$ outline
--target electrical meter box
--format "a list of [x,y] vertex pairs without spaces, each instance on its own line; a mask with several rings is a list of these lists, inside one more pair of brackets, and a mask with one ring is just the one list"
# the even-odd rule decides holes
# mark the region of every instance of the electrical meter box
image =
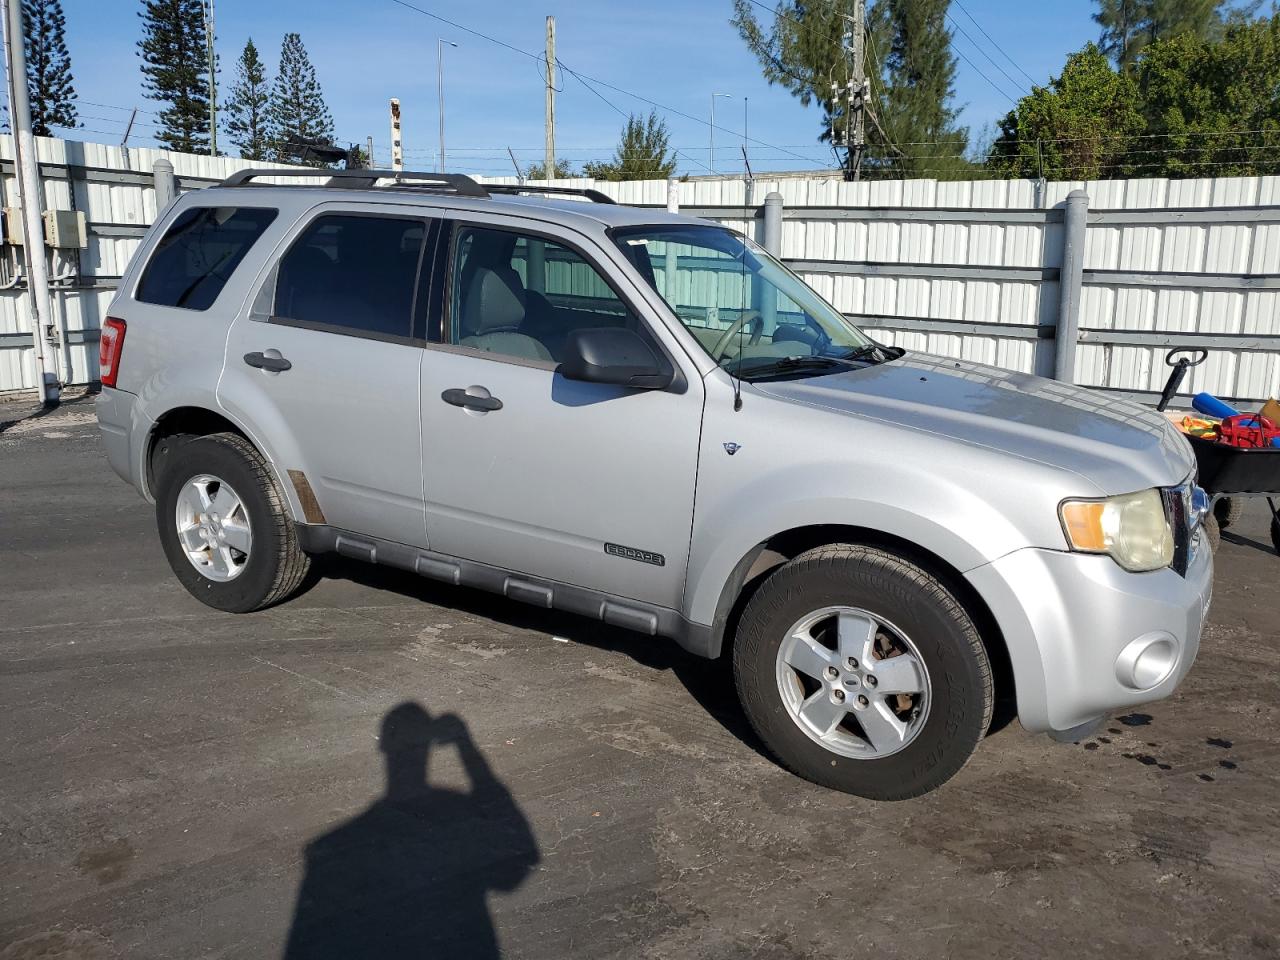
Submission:
[[44,223],[45,242],[47,246],[59,249],[82,249],[88,247],[85,214],[81,211],[59,210],[46,210],[43,215]]
[[23,242],[22,213],[19,207],[4,207],[3,212],[3,244],[22,246]]

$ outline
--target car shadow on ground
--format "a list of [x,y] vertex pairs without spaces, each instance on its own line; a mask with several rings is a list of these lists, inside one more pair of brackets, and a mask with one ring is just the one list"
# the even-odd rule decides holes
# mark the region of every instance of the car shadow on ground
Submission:
[[316,576],[350,581],[374,589],[389,591],[474,616],[490,619],[511,627],[551,634],[587,647],[624,654],[643,667],[656,671],[670,671],[704,710],[730,734],[763,757],[769,755],[751,727],[736,699],[728,657],[710,660],[686,652],[672,640],[644,635],[564,612],[538,608],[479,590],[442,584],[387,566],[378,566],[329,554],[316,560]]
[[[486,899],[490,891],[511,891],[521,884],[541,859],[529,822],[504,784],[493,773],[460,717],[450,714],[433,717],[418,703],[404,702],[388,712],[380,723],[379,748],[385,758],[386,792],[359,815],[312,840],[305,849],[305,868],[284,953],[285,960],[342,960],[358,957],[488,960],[502,956],[499,941]],[[467,792],[432,786],[428,775],[431,752],[455,748],[471,787]]]

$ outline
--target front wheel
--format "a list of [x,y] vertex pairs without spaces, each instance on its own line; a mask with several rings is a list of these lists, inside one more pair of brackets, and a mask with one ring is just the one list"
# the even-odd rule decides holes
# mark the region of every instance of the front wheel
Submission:
[[204,436],[175,438],[164,441],[156,501],[157,523],[164,552],[175,575],[193,596],[215,609],[239,613],[254,611],[285,600],[301,587],[310,567],[310,558],[300,549],[293,521],[266,459],[246,440],[237,434],[223,433]]
[[943,784],[965,764],[990,725],[993,703],[992,671],[982,642],[969,614],[937,578],[904,557],[876,548],[835,544],[809,551],[776,569],[758,589],[744,610],[733,651],[735,682],[744,710],[757,734],[782,765],[812,782],[871,799],[894,800],[918,796]]

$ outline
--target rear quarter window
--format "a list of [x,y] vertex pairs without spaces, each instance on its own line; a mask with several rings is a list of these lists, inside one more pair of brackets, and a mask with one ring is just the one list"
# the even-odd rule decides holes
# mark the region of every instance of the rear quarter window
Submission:
[[279,213],[275,208],[224,207],[191,207],[178,216],[156,246],[138,284],[135,299],[145,303],[196,310],[206,310],[212,305],[246,254]]

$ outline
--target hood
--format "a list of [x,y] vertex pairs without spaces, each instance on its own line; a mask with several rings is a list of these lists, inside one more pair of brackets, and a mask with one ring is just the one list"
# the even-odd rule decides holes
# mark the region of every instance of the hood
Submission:
[[1100,392],[983,365],[920,354],[910,354],[903,358],[861,369],[802,379],[756,383],[755,387],[769,395],[966,442],[1076,473],[1107,495],[1181,483],[1191,471],[1195,461],[1189,443],[1162,414]]

